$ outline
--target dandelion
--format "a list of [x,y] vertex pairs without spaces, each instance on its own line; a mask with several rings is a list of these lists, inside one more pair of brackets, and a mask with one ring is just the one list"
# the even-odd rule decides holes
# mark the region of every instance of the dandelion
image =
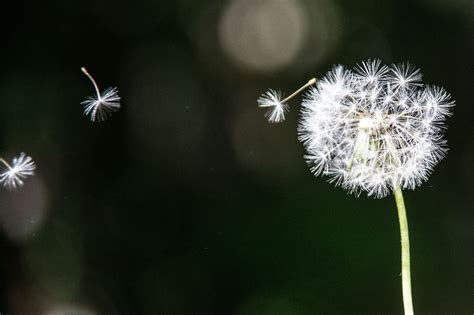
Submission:
[[91,121],[103,121],[107,119],[112,113],[120,109],[120,97],[118,94],[118,90],[116,87],[108,88],[101,94],[97,84],[93,78],[83,66],[81,70],[92,82],[96,92],[96,96],[92,97],[88,97],[81,103],[84,107],[84,115],[90,115]]
[[439,87],[422,87],[420,82],[421,76],[418,70],[406,65],[388,67],[380,66],[380,61],[369,61],[361,64],[354,73],[338,65],[311,90],[302,103],[302,117],[299,127],[299,138],[305,144],[307,152],[306,159],[312,170],[316,175],[322,174],[330,177],[330,181],[342,186],[350,192],[358,194],[362,191],[379,198],[384,197],[398,185],[403,189],[414,189],[427,179],[433,168],[446,153],[446,143],[442,138],[444,118],[450,114],[451,103],[449,94]]
[[19,156],[13,158],[11,165],[6,161],[2,158],[0,158],[0,162],[6,166],[6,170],[0,174],[0,183],[4,186],[9,189],[15,189],[23,185],[26,177],[34,175],[34,171],[36,168],[35,164],[31,157],[26,155],[22,152]]
[[400,225],[402,249],[402,284],[405,314],[413,314],[411,290],[408,227],[402,189],[413,189],[428,179],[434,167],[447,153],[446,142],[443,138],[446,117],[451,115],[451,108],[454,104],[449,94],[443,88],[423,85],[421,72],[408,63],[388,66],[381,65],[380,60],[368,60],[360,64],[353,70],[349,70],[340,65],[336,66],[312,87],[306,95],[302,103],[302,113],[298,128],[299,139],[304,145],[307,152],[305,158],[313,174],[327,176],[330,181],[357,195],[364,192],[377,198],[386,197],[391,191],[395,195]]

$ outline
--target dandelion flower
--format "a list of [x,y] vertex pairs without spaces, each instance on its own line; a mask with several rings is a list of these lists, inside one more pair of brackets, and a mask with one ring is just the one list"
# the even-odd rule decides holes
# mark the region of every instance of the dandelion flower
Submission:
[[83,66],[81,70],[91,81],[93,83],[96,93],[96,95],[92,97],[88,97],[81,103],[84,107],[84,115],[90,115],[91,122],[98,121],[100,122],[105,120],[114,112],[120,110],[120,97],[118,94],[118,90],[116,87],[108,88],[101,94],[98,86],[93,78]]
[[[357,195],[364,191],[370,196],[381,198],[393,192],[397,207],[401,240],[401,266],[403,302],[405,314],[413,314],[408,224],[402,189],[414,189],[427,179],[434,167],[447,153],[446,142],[443,138],[446,117],[451,115],[451,107],[455,105],[449,94],[441,87],[423,85],[421,71],[408,63],[388,66],[381,65],[381,61],[376,59],[363,62],[351,71],[338,64],[309,90],[302,103],[302,113],[298,128],[299,140],[303,142],[307,152],[305,157],[313,174],[328,176],[330,181]],[[270,90],[258,102],[275,108],[311,84],[307,84],[284,100],[279,101],[279,95]]]
[[379,60],[370,60],[361,64],[353,72],[338,65],[318,82],[317,86],[311,89],[302,104],[302,116],[299,127],[299,138],[305,145],[307,152],[306,159],[315,175],[328,175],[331,181],[357,194],[363,191],[378,198],[386,196],[397,184],[403,189],[413,189],[427,179],[433,168],[446,153],[446,142],[442,138],[442,134],[444,121],[454,103],[450,101],[450,96],[444,89],[437,87],[423,87],[421,83],[421,72],[408,64],[387,66],[381,66]]
[[34,171],[36,168],[35,164],[31,157],[26,155],[22,152],[18,157],[13,158],[11,165],[2,158],[0,160],[7,168],[4,172],[0,174],[0,183],[4,186],[9,189],[15,189],[23,185],[26,177],[34,175]]

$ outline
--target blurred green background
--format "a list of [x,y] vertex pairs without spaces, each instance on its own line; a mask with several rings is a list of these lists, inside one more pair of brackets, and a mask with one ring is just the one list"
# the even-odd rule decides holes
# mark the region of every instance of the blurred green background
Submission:
[[[450,153],[436,168],[429,181],[414,191],[406,192],[411,242],[414,307],[421,314],[471,314],[474,310],[474,136],[472,94],[474,15],[472,0],[368,1],[337,0],[111,1],[18,1],[3,7],[0,88],[0,151],[7,159],[23,151],[35,158],[38,170],[22,189],[15,192],[0,191],[0,312],[5,315],[28,314],[402,314],[398,223],[393,198],[377,200],[363,196],[357,198],[310,174],[303,158],[304,149],[297,140],[298,100],[291,101],[292,111],[284,124],[269,125],[255,102],[259,95],[270,87],[289,93],[311,78],[323,76],[336,62],[351,67],[361,60],[376,57],[387,63],[409,61],[422,69],[425,83],[446,87],[457,103],[447,131]],[[82,115],[81,101],[95,91],[79,68],[85,65],[101,87],[118,86],[124,107],[104,123],[92,123]]]

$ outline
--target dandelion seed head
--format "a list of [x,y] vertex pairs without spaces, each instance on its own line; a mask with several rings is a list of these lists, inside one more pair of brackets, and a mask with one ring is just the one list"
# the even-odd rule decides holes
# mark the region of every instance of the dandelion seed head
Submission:
[[386,196],[396,184],[405,189],[413,189],[426,180],[436,164],[444,157],[447,151],[446,142],[442,137],[445,126],[445,118],[451,114],[451,108],[454,104],[449,95],[443,88],[422,85],[420,71],[409,64],[385,66],[378,60],[368,60],[360,64],[353,70],[348,70],[341,66],[336,66],[307,93],[302,104],[302,115],[298,129],[300,140],[304,143],[307,153],[305,157],[313,174],[328,176],[330,181],[357,195],[364,191],[368,194],[380,198]]
[[9,189],[15,189],[23,185],[26,177],[34,175],[34,171],[36,168],[35,164],[31,157],[22,152],[19,156],[13,158],[11,165],[7,163],[2,159],[3,164],[8,168],[4,172],[0,174],[0,183],[4,186]]

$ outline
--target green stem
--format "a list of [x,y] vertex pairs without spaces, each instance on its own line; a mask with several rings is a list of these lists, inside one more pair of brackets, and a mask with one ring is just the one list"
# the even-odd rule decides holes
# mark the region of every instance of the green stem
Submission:
[[397,206],[400,229],[401,241],[401,246],[402,288],[403,295],[404,311],[405,315],[414,315],[413,309],[412,300],[411,286],[410,263],[409,236],[408,225],[403,195],[400,187],[397,183],[393,189]]

